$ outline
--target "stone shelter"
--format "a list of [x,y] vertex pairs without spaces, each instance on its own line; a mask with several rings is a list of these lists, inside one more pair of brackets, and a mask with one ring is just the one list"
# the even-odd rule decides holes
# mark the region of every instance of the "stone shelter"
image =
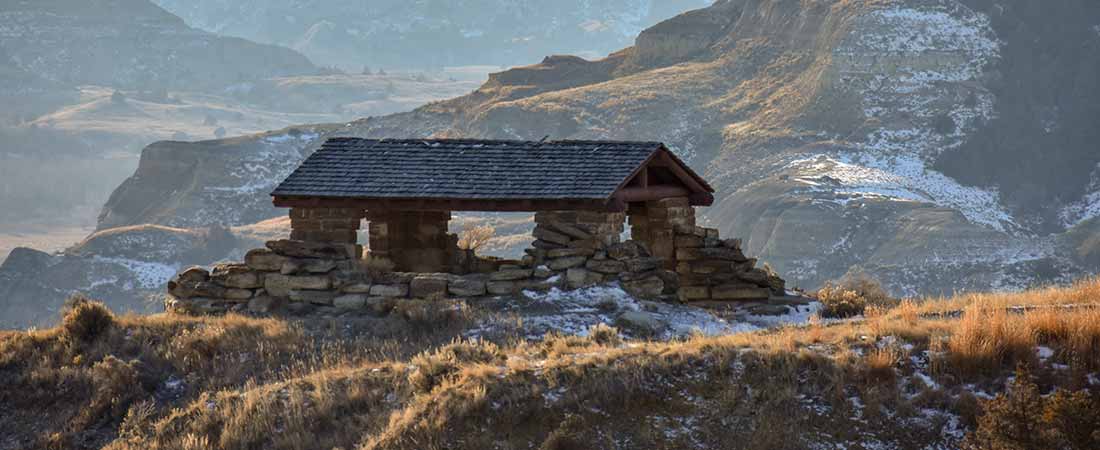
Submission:
[[[218,266],[211,272],[193,270],[181,274],[169,285],[171,308],[216,311],[230,309],[235,305],[287,301],[328,305],[379,305],[381,298],[465,297],[513,294],[523,290],[572,289],[616,281],[635,296],[694,302],[767,299],[784,293],[783,280],[743,254],[739,239],[722,240],[717,230],[696,226],[695,207],[712,205],[714,189],[662,143],[609,141],[522,141],[431,139],[368,139],[343,137],[330,139],[272,192],[274,206],[290,208],[291,237],[249,253],[244,264]],[[452,213],[464,211],[535,212],[534,240],[522,261],[485,260],[458,248],[458,237],[447,230]],[[362,223],[367,222],[367,250],[361,246],[358,237]],[[625,224],[629,224],[631,240],[623,242]],[[366,268],[387,267],[386,276]]]

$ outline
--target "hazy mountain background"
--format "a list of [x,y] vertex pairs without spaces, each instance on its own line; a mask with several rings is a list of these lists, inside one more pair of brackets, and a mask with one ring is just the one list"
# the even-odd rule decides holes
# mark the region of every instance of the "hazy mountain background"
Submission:
[[[223,76],[184,87],[68,80],[18,47],[24,33],[8,32],[0,48],[13,63],[0,76],[22,83],[2,94],[40,100],[47,105],[12,124],[4,141],[3,211],[17,216],[54,218],[86,208],[87,228],[52,233],[67,238],[93,232],[86,241],[57,255],[21,248],[0,269],[0,299],[11,326],[45,321],[68,292],[87,291],[121,309],[155,309],[160,285],[181,266],[236,257],[265,238],[285,234],[285,212],[271,207],[267,192],[329,136],[636,139],[664,141],[718,187],[717,202],[702,215],[727,236],[744,237],[748,251],[782,272],[792,285],[812,288],[852,271],[869,271],[897,295],[937,294],[965,290],[1014,289],[1071,279],[1100,270],[1100,80],[1100,4],[1087,0],[1042,3],[1025,0],[726,0],[647,26],[679,11],[641,1],[576,2],[372,2],[367,6],[341,2],[161,2],[162,6],[187,20],[172,20],[156,7],[133,8],[144,27],[127,26],[126,13],[86,15],[67,9],[69,33],[91,33],[85,21],[116,23],[114,33],[170,33],[172,45],[212,45],[268,55],[272,75]],[[476,216],[498,225],[497,251],[506,254],[524,244],[524,218]],[[57,2],[10,2],[18,23],[57,23],[58,12],[33,12]],[[85,53],[96,39],[41,37]],[[124,67],[143,60],[140,46],[115,61]],[[140,67],[166,67],[159,49]],[[485,65],[509,66],[536,63],[484,75]],[[118,70],[120,80],[136,80],[143,71]],[[200,67],[211,60],[204,53],[182,65]],[[124,2],[104,1],[100,8],[125,8]],[[591,56],[622,47],[605,58]],[[163,42],[142,34],[141,42]],[[209,140],[221,128],[224,139]]]
[[571,54],[591,58],[601,58],[609,53],[631,45],[640,31],[681,12],[710,5],[709,0],[558,0],[554,1],[502,0],[154,0],[157,4],[179,16],[195,27],[225,35],[241,37],[258,42],[279,44],[303,53],[320,65],[358,70],[365,66],[377,69],[404,68],[438,69],[443,67],[481,65],[510,66],[533,63],[550,54]]
[[160,140],[192,141],[250,134],[302,124],[331,123],[410,110],[428,102],[465,95],[486,80],[488,72],[539,61],[544,54],[556,51],[602,56],[629,43],[639,30],[688,9],[705,5],[700,0],[667,2],[623,1],[595,5],[512,1],[450,2],[338,1],[316,2],[151,2],[147,0],[11,0],[0,3],[0,183],[0,262],[17,244],[56,251],[88,234],[111,191],[135,170],[143,147]]

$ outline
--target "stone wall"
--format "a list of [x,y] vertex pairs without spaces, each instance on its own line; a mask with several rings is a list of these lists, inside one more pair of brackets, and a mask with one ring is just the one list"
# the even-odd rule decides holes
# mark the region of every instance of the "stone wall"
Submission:
[[[773,295],[784,295],[784,281],[764,270],[755,268],[756,261],[744,256],[738,240],[720,240],[717,230],[694,226],[694,217],[685,215],[692,208],[673,202],[646,204],[646,216],[632,208],[632,218],[646,217],[632,225],[659,251],[672,257],[658,257],[647,242],[632,240],[621,242],[624,214],[580,211],[542,212],[536,214],[535,240],[520,263],[499,265],[493,272],[462,275],[434,272],[381,272],[360,258],[361,248],[353,243],[322,243],[287,240],[268,242],[266,248],[253,250],[246,255],[244,263],[216,265],[211,271],[200,268],[186,269],[168,284],[167,310],[187,314],[211,314],[246,310],[258,313],[307,311],[319,308],[361,311],[384,315],[401,299],[433,299],[512,295],[528,290],[578,289],[601,284],[617,283],[634,297],[653,300],[699,302],[766,300]],[[387,244],[411,245],[403,238],[395,240],[392,236],[439,236],[440,229],[427,230],[425,225],[441,223],[443,215],[429,217],[421,215],[371,223],[372,240],[383,224]],[[389,247],[372,256],[398,257],[401,253],[418,250]],[[392,224],[414,222],[421,226],[393,228]],[[451,246],[451,239],[430,243]],[[659,229],[671,223],[672,230]]]
[[350,208],[294,208],[290,210],[291,226],[291,239],[300,241],[321,242],[330,242],[356,244],[358,240],[358,231],[365,215],[362,210]]
[[744,255],[741,248],[741,241],[737,239],[721,240],[717,229],[697,227],[677,227],[674,231],[676,272],[680,281],[679,300],[683,302],[738,301],[766,300],[772,296],[785,296],[785,282],[775,274],[755,266],[757,261]]
[[675,232],[677,228],[691,230],[696,224],[695,211],[687,197],[678,197],[654,201],[629,204],[628,212],[632,238],[647,244],[654,256],[664,259],[666,268],[672,270],[676,269],[675,252]]

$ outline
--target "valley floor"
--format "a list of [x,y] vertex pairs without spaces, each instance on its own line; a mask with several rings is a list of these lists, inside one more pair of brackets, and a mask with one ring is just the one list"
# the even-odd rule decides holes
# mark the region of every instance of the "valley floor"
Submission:
[[63,250],[81,241],[95,230],[93,225],[84,226],[74,225],[0,225],[0,266],[13,249],[19,247],[29,247],[41,251],[49,253]]
[[743,331],[638,338],[600,322],[576,334],[550,334],[534,337],[508,331],[470,336],[469,330],[506,321],[489,318],[475,306],[409,301],[390,316],[359,325],[333,320],[307,323],[242,317],[115,316],[93,302],[76,302],[56,329],[0,333],[0,431],[0,448],[137,448],[586,449],[719,449],[1100,448],[1100,368],[1100,279],[1015,294],[971,294],[870,308],[861,316],[844,320],[811,318],[808,323]]

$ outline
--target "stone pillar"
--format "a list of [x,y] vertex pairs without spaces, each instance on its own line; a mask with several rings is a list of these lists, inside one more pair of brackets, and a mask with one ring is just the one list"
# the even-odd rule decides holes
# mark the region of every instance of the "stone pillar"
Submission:
[[363,210],[351,208],[292,208],[290,212],[292,230],[290,240],[324,243],[357,244],[358,238],[357,232],[365,215]]
[[427,273],[449,272],[452,259],[457,248],[457,236],[448,233],[448,223],[451,218],[450,211],[373,211],[366,214],[369,221],[369,252],[372,259],[386,259],[393,263],[395,271]]
[[664,259],[666,268],[673,271],[676,267],[676,246],[675,241],[677,228],[685,230],[695,227],[696,223],[695,211],[687,197],[675,197],[655,201],[631,203],[628,210],[629,221],[633,240],[644,242],[650,249],[652,256]]
[[[591,241],[592,248],[603,248],[620,242],[624,226],[625,217],[623,213],[619,213],[596,211],[540,211],[535,214],[536,229],[533,235],[548,247],[556,245],[563,247],[571,241],[581,241],[570,245],[577,246]],[[571,239],[562,239],[563,234]]]

